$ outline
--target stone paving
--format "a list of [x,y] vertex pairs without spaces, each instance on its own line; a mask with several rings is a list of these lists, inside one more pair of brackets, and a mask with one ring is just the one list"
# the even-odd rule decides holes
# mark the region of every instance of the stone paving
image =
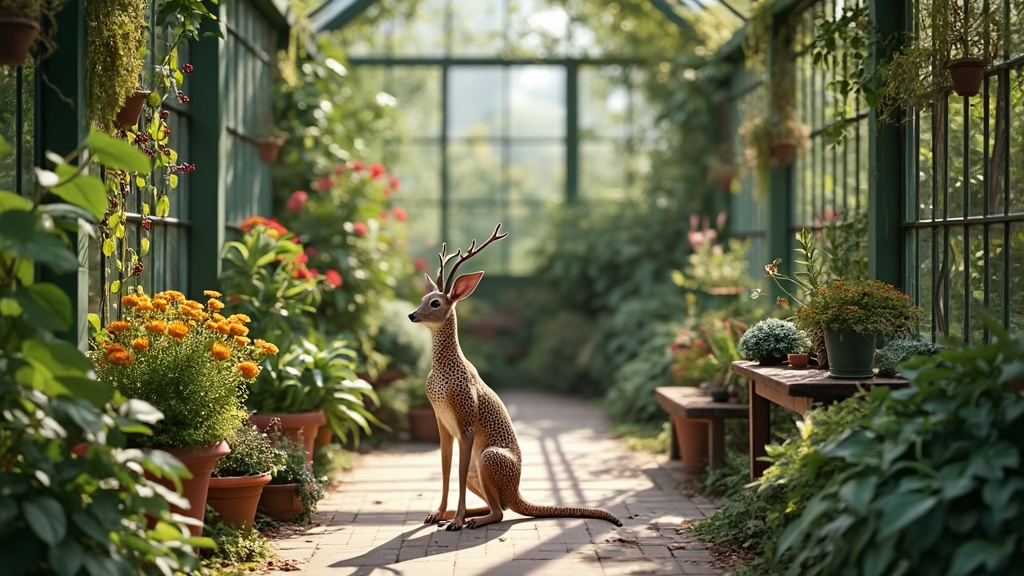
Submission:
[[[576,519],[534,519],[506,511],[504,521],[481,528],[449,532],[421,523],[426,514],[438,505],[441,490],[440,451],[436,445],[401,443],[362,456],[320,504],[313,528],[275,540],[274,547],[284,563],[307,574],[324,575],[396,576],[559,575],[624,575],[628,574],[689,575],[720,575],[706,546],[681,530],[683,525],[716,512],[714,503],[702,497],[688,497],[679,489],[687,479],[678,462],[671,462],[665,457],[631,451],[609,436],[607,425],[599,411],[582,400],[534,392],[501,392],[515,425],[524,454],[521,490],[526,499],[540,504],[581,505],[608,508],[624,522],[620,529],[605,521]],[[449,504],[457,503],[457,449]],[[469,507],[484,505],[470,493]]]

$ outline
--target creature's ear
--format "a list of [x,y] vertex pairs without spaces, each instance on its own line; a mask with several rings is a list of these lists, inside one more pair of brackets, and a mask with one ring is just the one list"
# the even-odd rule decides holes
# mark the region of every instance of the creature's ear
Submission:
[[455,302],[467,298],[475,289],[479,283],[484,273],[483,271],[461,275],[456,279],[449,295],[450,301]]
[[425,287],[426,293],[430,293],[438,291],[438,289],[435,283],[428,274],[424,273],[425,281],[426,279]]

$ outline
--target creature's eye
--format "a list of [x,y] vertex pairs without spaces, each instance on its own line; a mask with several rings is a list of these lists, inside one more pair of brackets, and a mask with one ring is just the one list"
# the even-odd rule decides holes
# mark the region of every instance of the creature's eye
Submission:
[[435,299],[430,302],[430,306],[433,308],[438,308],[440,307],[440,303],[439,300]]

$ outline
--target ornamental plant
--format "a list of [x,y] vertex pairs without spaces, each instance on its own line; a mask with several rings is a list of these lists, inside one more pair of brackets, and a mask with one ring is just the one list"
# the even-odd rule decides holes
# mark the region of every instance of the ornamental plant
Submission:
[[240,427],[227,439],[232,452],[217,461],[213,471],[213,476],[222,477],[255,476],[271,472],[275,466],[276,456],[269,437],[254,425],[248,424]]
[[917,323],[920,317],[920,309],[912,305],[908,297],[891,285],[875,280],[859,282],[835,281],[821,285],[814,291],[811,299],[795,313],[796,324],[807,330],[850,331],[866,335],[879,334],[888,338],[906,337],[916,333]]
[[291,520],[303,522],[309,519],[323,495],[323,487],[326,482],[326,477],[320,478],[315,477],[308,465],[306,451],[300,437],[298,442],[280,431],[280,421],[272,423],[269,435],[275,454],[276,462],[272,474],[271,484],[280,485],[296,484],[296,495],[303,507],[301,512]]
[[805,352],[809,346],[808,341],[793,322],[772,318],[768,318],[753,325],[741,337],[738,344],[738,351],[743,358],[756,361],[762,364],[777,364],[782,362],[788,354]]
[[111,322],[101,329],[96,316],[90,316],[96,329],[91,355],[96,364],[98,378],[129,398],[138,398],[154,404],[166,417],[154,427],[152,435],[138,435],[135,439],[140,446],[200,447],[216,443],[232,435],[246,416],[243,403],[246,396],[246,385],[259,376],[262,359],[279,351],[275,345],[259,339],[249,339],[248,316],[237,314],[226,317],[220,314],[224,306],[217,291],[204,292],[209,299],[205,305],[187,298],[178,291],[164,291],[150,298],[140,288],[122,297],[123,319]]

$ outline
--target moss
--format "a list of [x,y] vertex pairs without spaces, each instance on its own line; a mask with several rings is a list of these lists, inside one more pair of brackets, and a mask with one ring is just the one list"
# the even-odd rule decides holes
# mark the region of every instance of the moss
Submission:
[[114,118],[127,97],[139,87],[139,79],[143,64],[140,54],[147,38],[146,3],[140,0],[89,0],[85,6],[86,49],[87,59],[87,107],[89,120],[96,128],[110,132],[114,129]]

